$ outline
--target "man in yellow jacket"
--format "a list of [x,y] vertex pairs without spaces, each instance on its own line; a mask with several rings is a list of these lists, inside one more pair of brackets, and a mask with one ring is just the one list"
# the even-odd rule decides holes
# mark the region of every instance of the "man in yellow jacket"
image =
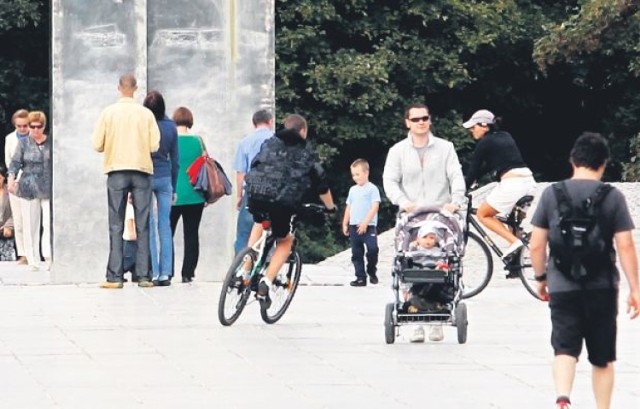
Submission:
[[92,136],[93,144],[96,151],[104,153],[103,169],[107,176],[108,205],[109,213],[108,217],[110,241],[110,249],[105,282],[101,284],[101,288],[123,288],[123,232],[128,192],[132,194],[135,214],[138,249],[136,257],[136,273],[139,287],[152,287],[149,265],[149,215],[151,203],[151,176],[153,172],[151,153],[159,149],[160,133],[154,116],[151,111],[136,102],[133,97],[138,85],[135,78],[131,73],[120,76],[118,88],[122,98],[104,109],[99,118]]

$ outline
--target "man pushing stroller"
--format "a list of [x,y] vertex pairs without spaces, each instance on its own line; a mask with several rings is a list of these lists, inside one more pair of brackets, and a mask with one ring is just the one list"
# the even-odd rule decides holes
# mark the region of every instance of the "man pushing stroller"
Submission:
[[[404,117],[404,124],[408,130],[407,138],[395,144],[389,151],[383,173],[383,188],[389,200],[403,211],[411,212],[420,206],[441,205],[446,211],[457,212],[465,202],[465,182],[460,163],[453,144],[443,139],[435,137],[430,131],[431,122],[428,106],[421,104],[412,104],[407,107]],[[430,340],[440,340],[444,337],[441,325],[431,326]],[[411,340],[415,342],[424,342],[424,333],[422,327],[418,327]]]

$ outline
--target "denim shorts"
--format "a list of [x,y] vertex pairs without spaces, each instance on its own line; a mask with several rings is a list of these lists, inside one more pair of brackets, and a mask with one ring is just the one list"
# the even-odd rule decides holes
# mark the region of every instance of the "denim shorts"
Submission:
[[551,311],[552,332],[551,343],[556,355],[569,355],[578,358],[581,353],[584,339],[588,353],[588,358],[591,364],[598,367],[606,367],[608,363],[616,360],[616,345],[618,305],[618,289],[606,289],[604,290],[595,290],[575,291],[552,293],[550,297],[549,307]]

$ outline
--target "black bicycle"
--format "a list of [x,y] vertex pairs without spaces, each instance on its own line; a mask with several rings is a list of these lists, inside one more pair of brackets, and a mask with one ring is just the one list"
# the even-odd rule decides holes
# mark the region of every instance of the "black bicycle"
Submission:
[[[225,326],[230,326],[238,319],[246,305],[250,302],[251,294],[255,293],[251,303],[257,300],[256,296],[259,282],[266,272],[276,240],[272,233],[270,220],[262,221],[263,232],[261,238],[251,247],[246,247],[237,254],[229,268],[222,286],[218,306],[218,317],[221,324]],[[324,218],[327,211],[325,207],[317,204],[304,204],[299,214],[293,216],[291,226],[294,239],[291,252],[289,257],[275,277],[269,295],[272,301],[268,309],[260,309],[262,320],[269,324],[273,324],[283,317],[295,294],[301,277],[302,264],[300,255],[296,248],[295,232],[302,213],[303,219],[312,218]]]
[[477,208],[473,207],[471,194],[467,193],[468,202],[466,215],[465,244],[465,249],[463,261],[463,273],[462,277],[463,287],[462,298],[470,298],[482,292],[487,286],[491,279],[494,267],[491,250],[502,260],[507,279],[519,278],[526,289],[533,297],[540,299],[538,295],[528,245],[530,238],[530,233],[524,231],[521,225],[533,201],[533,195],[526,195],[519,199],[511,213],[506,218],[498,217],[509,229],[516,236],[526,245],[508,257],[504,259],[502,250],[498,247],[475,217]]

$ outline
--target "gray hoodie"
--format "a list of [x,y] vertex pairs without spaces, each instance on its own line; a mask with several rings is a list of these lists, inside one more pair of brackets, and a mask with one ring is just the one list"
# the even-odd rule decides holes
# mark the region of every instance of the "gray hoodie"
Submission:
[[440,205],[452,203],[462,206],[466,203],[465,195],[465,182],[458,157],[452,143],[436,137],[431,132],[422,164],[417,150],[413,145],[411,135],[394,145],[389,151],[386,161],[383,174],[383,185],[385,193],[392,203],[402,208],[411,202],[421,206]]

